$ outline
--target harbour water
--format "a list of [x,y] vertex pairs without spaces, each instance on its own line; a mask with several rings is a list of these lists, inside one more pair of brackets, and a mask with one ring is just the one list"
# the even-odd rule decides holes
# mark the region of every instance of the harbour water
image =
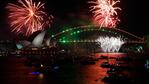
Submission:
[[[107,68],[101,67],[101,64],[108,61],[110,64],[114,64],[115,63],[115,59],[112,58],[107,60],[108,59],[100,59],[97,61],[95,61],[95,64],[88,64],[84,65],[82,64],[78,64],[72,65],[74,64],[68,64],[59,66],[48,73],[42,73],[38,71],[37,72],[37,68],[33,66],[26,66],[24,63],[26,59],[27,58],[11,56],[7,56],[5,57],[0,57],[0,80],[1,84],[108,84],[110,83],[103,82],[102,79],[107,76],[108,76],[107,71],[111,69],[109,68]],[[132,70],[125,70],[123,73],[127,74],[130,77],[134,77],[135,74],[136,78],[132,79],[134,78],[129,79],[132,81],[130,84],[149,84],[148,80],[146,80],[148,77],[149,76],[144,75],[144,72],[139,72]],[[126,55],[124,54],[97,54],[94,56],[99,57],[104,55],[108,55],[110,57],[115,57],[119,56],[122,57]],[[140,79],[138,83],[135,79]],[[146,78],[144,80],[141,79],[141,78],[142,77]],[[140,76],[139,78],[138,76]],[[146,83],[147,81],[148,83]],[[134,76],[131,76],[132,75]]]

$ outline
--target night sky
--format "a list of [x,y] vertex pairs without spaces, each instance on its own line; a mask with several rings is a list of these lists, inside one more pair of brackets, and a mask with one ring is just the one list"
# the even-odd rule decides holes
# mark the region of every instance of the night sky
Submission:
[[[122,9],[123,10],[118,12],[120,13],[118,13],[121,20],[121,21],[118,26],[118,28],[125,30],[134,34],[141,37],[145,35],[149,34],[148,28],[149,10],[147,6],[148,6],[147,0],[119,0],[122,1],[118,4]],[[78,24],[77,22],[75,23],[74,19],[75,20],[82,20],[87,21],[85,20],[91,21],[91,16],[92,16],[90,12],[89,11],[89,4],[86,2],[90,0],[40,0],[44,2],[45,2],[46,13],[51,14],[54,16],[54,22],[58,24],[64,25],[65,24],[70,24],[71,22],[75,24],[71,26],[77,26],[76,24]],[[15,36],[14,34],[10,32],[6,17],[7,17],[7,13],[5,7],[6,6],[8,2],[14,2],[17,0],[0,0],[0,39],[11,39],[15,38]],[[81,23],[78,25],[87,25],[87,23]],[[35,0],[38,1],[40,1],[39,0]]]

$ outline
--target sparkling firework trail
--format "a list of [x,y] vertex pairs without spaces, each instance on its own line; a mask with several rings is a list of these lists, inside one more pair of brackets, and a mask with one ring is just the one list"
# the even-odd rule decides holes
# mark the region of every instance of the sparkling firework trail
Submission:
[[94,5],[90,6],[90,10],[94,15],[93,16],[95,24],[100,25],[100,27],[105,27],[112,28],[116,27],[117,23],[120,21],[117,16],[117,11],[115,10],[121,10],[121,8],[117,7],[114,6],[121,1],[117,0],[118,1],[109,0],[98,0],[96,1],[90,1],[87,3],[89,3]]
[[30,36],[33,33],[40,30],[44,30],[45,27],[50,26],[49,24],[51,24],[53,18],[51,14],[49,18],[47,14],[45,14],[47,13],[43,11],[44,9],[44,3],[38,2],[39,3],[34,2],[31,0],[18,0],[18,5],[10,3],[8,3],[7,7],[6,5],[6,10],[7,8],[9,13],[8,17],[11,28],[11,31],[16,33],[19,34],[21,33],[22,34],[26,36]]
[[125,43],[124,40],[123,40],[119,37],[99,37],[96,41],[100,46],[104,52],[118,52],[121,46]]

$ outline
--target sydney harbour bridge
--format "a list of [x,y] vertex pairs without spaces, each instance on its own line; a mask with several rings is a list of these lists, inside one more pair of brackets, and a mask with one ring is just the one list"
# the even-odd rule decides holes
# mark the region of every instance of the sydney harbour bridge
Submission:
[[50,42],[50,44],[56,46],[54,45],[60,46],[69,50],[78,49],[84,49],[99,50],[99,47],[102,48],[101,51],[108,52],[119,52],[119,51],[121,48],[122,47],[128,48],[132,47],[133,49],[138,51],[143,50],[143,45],[144,45],[146,41],[142,38],[128,32],[117,28],[109,28],[101,27],[93,25],[89,25],[85,26],[81,26],[67,29],[60,32],[54,35],[51,35],[48,42]]

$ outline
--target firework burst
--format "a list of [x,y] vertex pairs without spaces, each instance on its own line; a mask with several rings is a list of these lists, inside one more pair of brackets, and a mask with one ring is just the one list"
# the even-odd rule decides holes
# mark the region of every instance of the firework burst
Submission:
[[34,2],[31,0],[18,0],[18,4],[16,5],[17,4],[8,3],[8,6],[7,4],[6,9],[8,9],[9,15],[8,13],[8,18],[10,22],[8,23],[10,23],[11,31],[16,33],[19,34],[21,33],[22,34],[26,36],[30,36],[33,33],[40,30],[44,30],[45,27],[50,26],[49,24],[51,24],[52,20],[52,15],[48,16],[43,10],[44,10],[44,3],[38,2],[39,3]]
[[106,36],[108,37],[99,37],[96,41],[100,46],[104,52],[118,52],[121,46],[125,43],[124,40],[123,41],[121,37],[110,37]]
[[117,16],[117,11],[115,10],[121,10],[121,8],[117,7],[114,6],[121,1],[117,0],[118,1],[109,0],[97,0],[95,1],[89,1],[88,3],[92,4],[94,5],[90,6],[90,10],[93,14],[93,19],[95,23],[96,24],[101,26],[99,27],[107,27],[111,28],[116,27],[117,23],[120,21]]

